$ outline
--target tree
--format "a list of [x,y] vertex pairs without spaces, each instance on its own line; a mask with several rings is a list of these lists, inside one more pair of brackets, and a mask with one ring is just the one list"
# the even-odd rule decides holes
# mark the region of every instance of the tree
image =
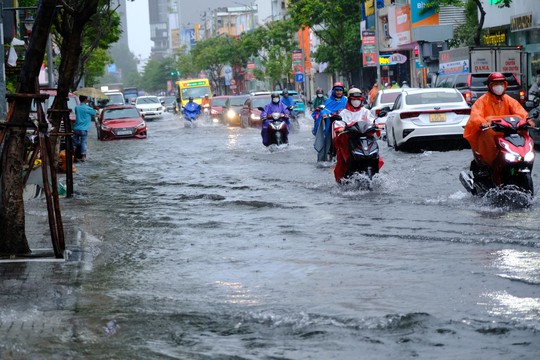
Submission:
[[[479,46],[481,45],[481,36],[485,18],[486,13],[481,0],[470,0],[475,3],[479,13],[480,13],[480,18],[478,21],[475,33],[474,32],[473,41],[474,45]],[[463,0],[429,0],[423,10],[422,13],[427,11],[431,9],[435,9],[438,13],[440,6],[450,6],[463,7],[464,5]],[[512,0],[498,0],[497,6],[500,8],[506,7],[510,7]]]
[[317,37],[321,40],[321,44],[313,56],[319,62],[329,62],[328,71],[337,72],[347,77],[351,83],[353,73],[361,71],[362,63],[360,51],[361,41],[359,34],[359,27],[360,1],[354,0],[334,0],[330,6],[326,0],[289,0],[288,13],[298,28],[309,26]]
[[[23,196],[23,180],[21,175],[23,171],[26,128],[20,125],[26,124],[30,112],[31,98],[16,98],[12,104],[13,110],[11,114],[11,126],[6,129],[6,134],[1,148],[0,161],[0,254],[26,254],[30,253],[25,231],[25,214]],[[37,92],[36,83],[44,57],[45,51],[57,4],[57,0],[41,0],[38,9],[29,45],[26,52],[17,87],[17,93],[28,94]]]
[[176,80],[177,76],[171,74],[172,71],[176,71],[176,65],[174,57],[170,56],[159,59],[150,59],[146,65],[141,80],[141,88],[147,91],[153,92],[160,91],[164,91],[166,88],[167,81],[172,80]]

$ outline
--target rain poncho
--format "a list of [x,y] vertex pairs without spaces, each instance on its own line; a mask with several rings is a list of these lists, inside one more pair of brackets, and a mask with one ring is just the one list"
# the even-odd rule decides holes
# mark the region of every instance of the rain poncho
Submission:
[[329,117],[323,118],[324,113],[329,116],[345,108],[347,103],[347,99],[344,95],[339,99],[335,97],[335,89],[332,89],[332,95],[325,102],[325,108],[319,112],[315,111],[311,114],[314,119],[314,126],[313,133],[315,136],[314,148],[318,153],[318,161],[329,161],[330,159],[329,152],[331,148],[332,141],[331,140],[331,121]]
[[482,162],[490,166],[497,156],[497,147],[495,141],[496,133],[491,129],[483,131],[480,127],[488,116],[513,115],[518,115],[526,119],[528,114],[518,101],[505,94],[500,96],[487,92],[478,99],[472,107],[470,117],[464,131],[464,138],[469,142],[474,153],[480,156]]
[[195,119],[201,112],[201,106],[195,102],[189,101],[184,107],[184,114],[187,119]]
[[[265,106],[263,111],[261,113],[262,125],[261,134],[264,146],[269,146],[268,131],[268,124],[271,119],[267,119],[266,116],[271,114],[275,112],[282,113],[289,116],[289,112],[286,106],[281,102],[275,103],[271,102]],[[287,126],[287,136],[289,132],[290,122],[287,117],[285,121]]]

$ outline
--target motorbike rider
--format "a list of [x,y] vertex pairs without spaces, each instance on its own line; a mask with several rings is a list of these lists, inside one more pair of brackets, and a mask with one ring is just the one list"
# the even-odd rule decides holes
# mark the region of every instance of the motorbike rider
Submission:
[[360,89],[356,88],[351,88],[348,92],[348,97],[346,107],[338,113],[340,114],[341,120],[336,120],[333,124],[333,135],[337,161],[334,171],[334,175],[337,182],[340,182],[347,170],[347,162],[349,154],[349,145],[348,134],[344,131],[346,125],[350,126],[357,122],[362,121],[368,123],[373,123],[374,118],[370,111],[362,105],[364,101],[364,97]]
[[368,104],[371,106],[373,106],[377,95],[379,90],[378,87],[378,83],[374,83],[373,88],[370,90],[369,95],[369,99]]
[[184,115],[189,119],[195,119],[200,115],[201,111],[201,106],[193,101],[193,97],[189,97],[188,101],[184,107]]
[[270,142],[268,138],[268,124],[272,119],[272,113],[280,113],[282,118],[284,118],[287,126],[287,136],[289,133],[290,122],[289,119],[289,112],[285,104],[280,101],[280,96],[276,93],[271,93],[271,102],[265,106],[261,113],[262,125],[261,134],[264,146],[268,146]]
[[316,94],[311,101],[311,109],[312,111],[324,104],[326,100],[326,98],[324,94],[324,92],[321,88],[317,88],[316,90]]
[[[505,93],[508,84],[503,74],[499,72],[494,72],[489,75],[487,82],[488,91],[475,102],[472,107],[470,117],[466,125],[464,132],[464,138],[470,143],[475,158],[471,163],[471,171],[478,176],[482,169],[489,171],[497,155],[496,134],[493,129],[482,130],[488,128],[491,124],[487,117],[491,116],[512,115],[518,115],[526,120],[528,114],[519,102]],[[533,120],[528,120],[529,125],[534,126]]]
[[[281,102],[288,108],[291,107],[294,107],[296,103],[295,104],[295,100],[291,97],[290,98],[289,93],[287,89],[283,89],[285,90],[282,90],[282,95],[280,101]],[[292,108],[291,109],[290,111],[292,112]]]
[[330,118],[332,114],[336,114],[346,107],[347,99],[344,95],[344,85],[340,82],[335,82],[331,90],[331,95],[325,102],[324,106],[319,115],[315,120],[313,132],[315,139],[314,147],[318,154],[317,161],[328,161],[333,157],[331,126]]
[[201,102],[201,106],[204,107],[205,107],[205,105],[211,106],[211,101],[208,94],[205,94],[204,97]]

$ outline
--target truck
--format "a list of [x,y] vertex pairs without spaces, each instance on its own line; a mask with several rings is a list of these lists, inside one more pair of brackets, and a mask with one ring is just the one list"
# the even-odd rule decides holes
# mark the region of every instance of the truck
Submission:
[[522,46],[501,46],[499,47],[465,47],[441,51],[439,55],[439,71],[435,80],[435,87],[449,87],[458,89],[464,96],[467,102],[472,103],[487,91],[486,81],[489,74],[496,71],[504,74],[508,83],[507,94],[524,104],[526,91],[527,75],[523,70],[527,68],[527,53],[523,51]]

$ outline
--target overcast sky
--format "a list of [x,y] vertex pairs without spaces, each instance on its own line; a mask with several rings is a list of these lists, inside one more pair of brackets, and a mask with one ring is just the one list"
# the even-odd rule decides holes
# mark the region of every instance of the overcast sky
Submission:
[[140,54],[144,60],[149,57],[153,43],[150,39],[149,14],[148,5],[148,0],[137,0],[132,2],[127,0],[126,5],[126,10],[128,34],[128,44],[130,49],[135,55],[137,58]]

